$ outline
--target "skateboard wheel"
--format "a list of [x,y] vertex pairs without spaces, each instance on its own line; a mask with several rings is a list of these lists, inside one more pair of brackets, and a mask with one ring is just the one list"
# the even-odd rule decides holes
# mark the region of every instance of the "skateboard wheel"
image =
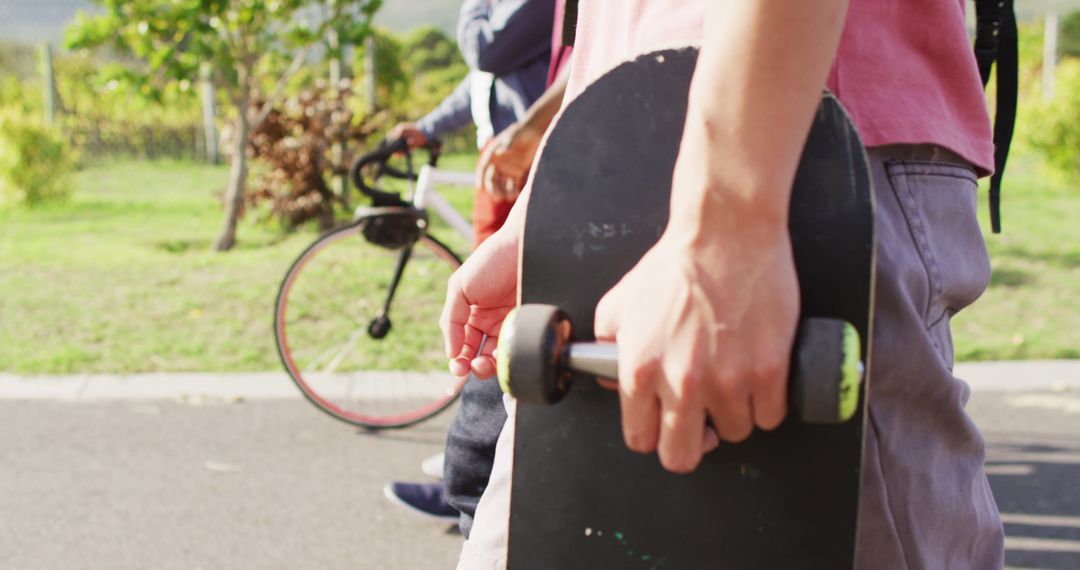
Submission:
[[839,319],[819,318],[808,318],[801,321],[797,334],[797,350],[792,361],[791,403],[794,412],[803,422],[819,424],[833,424],[845,422],[852,418],[858,406],[859,390],[863,372],[858,331],[851,324]]
[[498,370],[499,381],[503,391],[523,402],[541,404],[551,404],[560,400],[569,388],[570,373],[560,365],[561,357],[570,335],[571,326],[568,316],[557,307],[551,305],[527,304],[513,310],[504,322],[499,345]]

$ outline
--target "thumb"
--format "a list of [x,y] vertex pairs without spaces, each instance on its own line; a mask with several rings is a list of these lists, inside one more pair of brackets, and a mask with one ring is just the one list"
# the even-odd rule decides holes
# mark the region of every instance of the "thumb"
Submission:
[[617,335],[625,294],[625,288],[620,283],[606,293],[597,304],[594,320],[594,332],[597,339],[614,340]]

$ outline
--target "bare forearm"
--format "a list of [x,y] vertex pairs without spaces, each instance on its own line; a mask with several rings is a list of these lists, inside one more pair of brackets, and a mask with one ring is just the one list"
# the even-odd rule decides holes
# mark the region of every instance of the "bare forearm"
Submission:
[[[535,142],[537,146],[561,107],[568,81],[569,74],[565,69],[555,81],[531,107],[521,123],[521,128],[535,133]],[[518,196],[517,202],[511,211],[504,225],[510,226],[514,231],[520,232],[524,225],[524,218],[528,196],[531,191],[531,184],[526,186],[524,192]]]
[[567,84],[569,73],[564,69],[553,83],[529,109],[522,120],[523,127],[543,134],[546,130],[561,107]]
[[784,0],[746,0],[738,2],[708,2],[703,45],[691,90],[687,125],[675,178],[671,225],[694,242],[718,228],[752,224],[763,230],[784,227],[795,169],[839,41],[847,9],[848,0],[823,0],[799,2]]
[[532,105],[521,120],[497,135],[482,153],[477,167],[478,177],[483,188],[497,201],[513,201],[526,182],[537,152],[544,135],[561,106],[568,78],[564,72]]

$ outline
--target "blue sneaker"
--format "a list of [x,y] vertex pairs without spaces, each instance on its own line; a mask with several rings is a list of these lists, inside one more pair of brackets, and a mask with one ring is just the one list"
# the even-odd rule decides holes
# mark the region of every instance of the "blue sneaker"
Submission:
[[460,513],[447,503],[445,486],[441,483],[429,483],[421,484],[398,482],[394,482],[384,486],[384,494],[390,501],[420,516],[441,521],[455,523],[459,521]]

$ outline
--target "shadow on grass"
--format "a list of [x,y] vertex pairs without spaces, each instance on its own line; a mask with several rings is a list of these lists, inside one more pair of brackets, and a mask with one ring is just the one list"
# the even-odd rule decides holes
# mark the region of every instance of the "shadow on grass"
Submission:
[[988,435],[989,443],[987,473],[1005,525],[1007,566],[1053,569],[1080,569],[1080,490],[1075,483],[1080,480],[1080,437],[1075,441],[1043,441],[1046,437],[1010,433],[1006,441],[998,442]]
[[[153,247],[158,250],[173,254],[203,253],[211,251],[213,239],[195,239],[193,240],[164,240],[153,243]],[[287,235],[282,234],[252,239],[239,239],[233,247],[233,251],[257,250],[275,246],[289,239]]]
[[1012,245],[999,250],[996,254],[1028,260],[1043,262],[1067,270],[1080,266],[1080,250],[1068,251],[1033,251],[1032,249],[1022,246]]
[[1006,268],[994,268],[991,275],[990,286],[995,287],[1018,288],[1029,284],[1034,281],[1034,277],[1025,271]]

